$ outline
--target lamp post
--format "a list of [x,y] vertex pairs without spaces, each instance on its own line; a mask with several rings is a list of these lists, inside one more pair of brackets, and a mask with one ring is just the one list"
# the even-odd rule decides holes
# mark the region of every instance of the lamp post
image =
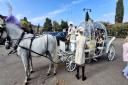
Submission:
[[85,21],[88,21],[90,19],[89,12],[91,12],[91,9],[88,9],[84,8],[83,11],[85,12],[86,11],[85,17]]

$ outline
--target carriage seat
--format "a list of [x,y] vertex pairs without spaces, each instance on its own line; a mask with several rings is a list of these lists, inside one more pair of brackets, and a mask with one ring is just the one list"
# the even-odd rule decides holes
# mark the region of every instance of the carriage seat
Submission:
[[92,41],[88,41],[86,42],[87,48],[85,49],[85,53],[89,53],[87,52],[91,53],[90,52],[95,50],[96,42],[95,40],[90,40]]

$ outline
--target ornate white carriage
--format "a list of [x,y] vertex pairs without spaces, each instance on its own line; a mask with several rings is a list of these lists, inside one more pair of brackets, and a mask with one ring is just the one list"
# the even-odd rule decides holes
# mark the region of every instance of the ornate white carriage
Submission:
[[[90,21],[86,22],[82,22],[79,26],[78,28],[81,27],[85,28],[85,33],[87,48],[85,48],[85,52],[86,56],[85,57],[85,61],[89,62],[90,64],[91,60],[95,59],[99,57],[106,56],[108,60],[112,61],[114,59],[115,55],[115,49],[113,43],[113,42],[115,39],[115,37],[113,37],[110,39],[107,34],[107,31],[105,27],[102,23],[98,22],[95,22]],[[75,70],[76,66],[75,61],[74,63],[75,56],[74,56],[75,54],[73,52],[69,51],[65,51],[66,47],[66,46],[65,42],[61,41],[60,40],[60,44],[59,49],[60,49],[58,54],[60,57],[61,61],[65,62],[66,66],[66,68],[68,71],[72,71]],[[99,33],[98,35],[97,31],[100,32],[100,33],[102,37],[102,41],[100,43],[97,39],[98,36],[99,38]],[[100,45],[97,44],[101,43],[100,44]]]

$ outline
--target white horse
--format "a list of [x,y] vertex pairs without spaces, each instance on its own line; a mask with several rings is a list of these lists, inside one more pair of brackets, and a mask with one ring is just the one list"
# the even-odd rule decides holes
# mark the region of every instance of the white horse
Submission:
[[[50,34],[44,35],[36,36],[34,40],[33,40],[31,44],[31,40],[34,35],[32,34],[23,33],[25,32],[19,27],[14,24],[10,23],[5,23],[5,27],[2,28],[2,24],[0,30],[1,28],[1,30],[5,30],[5,33],[6,31],[8,37],[9,37],[11,41],[16,40],[17,44],[17,53],[21,58],[24,66],[26,77],[25,75],[25,79],[24,83],[27,84],[29,77],[30,79],[30,74],[33,70],[32,59],[31,57],[32,56],[40,56],[32,52],[35,52],[42,55],[42,54],[46,54],[44,53],[49,52],[49,56],[50,60],[57,62],[58,61],[57,54],[57,42],[56,37],[49,35]],[[56,74],[57,64],[57,63],[50,62],[49,67],[47,74],[49,75],[51,71],[52,65],[53,63],[54,67],[54,74]],[[7,48],[11,45],[7,42],[5,44],[6,49]],[[31,45],[31,51],[29,50],[30,48],[30,43]],[[30,57],[29,55],[31,54],[31,56]],[[1,24],[3,23],[0,23]]]

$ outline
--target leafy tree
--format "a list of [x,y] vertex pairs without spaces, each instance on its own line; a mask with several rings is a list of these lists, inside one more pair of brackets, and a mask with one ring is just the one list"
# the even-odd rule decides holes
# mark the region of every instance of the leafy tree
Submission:
[[68,26],[68,22],[63,20],[61,22],[61,28],[62,30],[66,28],[67,30]]
[[115,23],[122,23],[123,21],[124,13],[124,9],[123,0],[117,0],[116,7],[116,12],[115,19]]
[[47,18],[46,19],[44,25],[45,26],[43,26],[45,31],[52,31],[52,23],[51,19]]
[[60,31],[61,29],[61,27],[57,21],[53,21],[53,31]]
[[101,21],[102,24],[106,27],[111,24],[109,22]]
[[30,23],[27,19],[27,17],[24,17],[24,18],[20,20],[21,25],[27,33],[28,31],[29,33],[30,29],[29,27]]

